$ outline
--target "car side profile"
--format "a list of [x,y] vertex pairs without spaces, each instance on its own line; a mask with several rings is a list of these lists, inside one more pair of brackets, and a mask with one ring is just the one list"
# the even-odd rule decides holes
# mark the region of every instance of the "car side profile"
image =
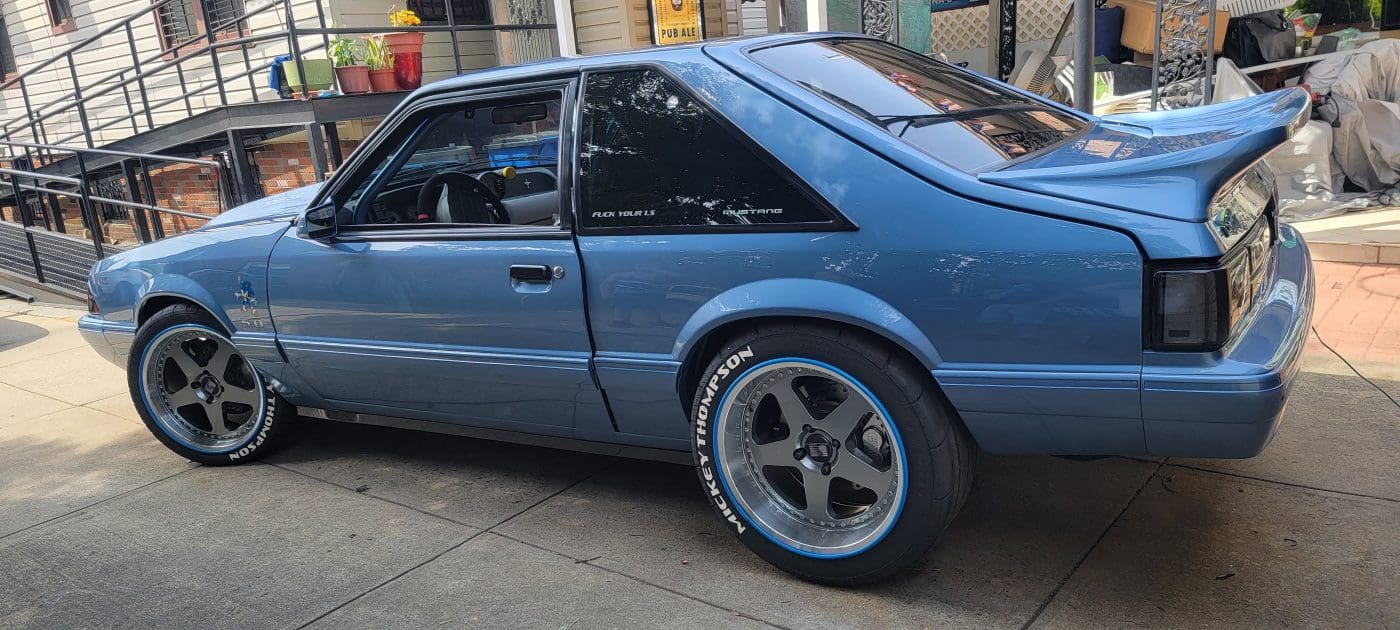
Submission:
[[1311,262],[1304,242],[1274,211],[1274,179],[1260,160],[1308,117],[1308,96],[1295,89],[1189,110],[1095,118],[875,39],[843,34],[789,34],[501,67],[428,85],[406,98],[327,182],[234,208],[200,229],[102,259],[90,273],[91,311],[78,325],[93,346],[127,370],[133,401],[155,437],[183,457],[215,466],[250,461],[282,445],[299,416],[387,425],[694,464],[705,496],[738,539],[762,558],[804,579],[839,585],[878,580],[914,562],[950,523],[969,492],[974,453],[1250,458],[1266,446],[1284,413],[1314,304]]

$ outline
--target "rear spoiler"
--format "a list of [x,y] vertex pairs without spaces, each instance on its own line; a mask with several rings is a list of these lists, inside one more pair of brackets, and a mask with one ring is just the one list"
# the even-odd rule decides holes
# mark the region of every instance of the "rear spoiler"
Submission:
[[1205,221],[1211,199],[1222,186],[1291,137],[1310,118],[1310,96],[1302,88],[1289,88],[1236,101],[1187,109],[1109,116],[1094,120],[1084,133],[1049,151],[978,176],[983,182],[1135,212],[1188,221]]

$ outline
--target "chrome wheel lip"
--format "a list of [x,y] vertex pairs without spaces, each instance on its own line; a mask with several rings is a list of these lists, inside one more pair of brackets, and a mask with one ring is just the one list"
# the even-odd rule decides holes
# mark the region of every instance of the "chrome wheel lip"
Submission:
[[215,440],[204,439],[197,433],[205,433],[202,429],[192,426],[169,406],[163,386],[151,377],[161,374],[162,366],[155,366],[150,363],[153,351],[160,349],[176,335],[197,332],[234,351],[242,358],[242,354],[224,334],[210,327],[198,324],[184,324],[170,327],[162,331],[144,347],[139,364],[139,383],[141,400],[150,416],[163,433],[183,446],[195,451],[208,454],[223,454],[236,451],[255,439],[264,421],[267,410],[267,392],[261,376],[252,365],[248,365],[258,397],[258,405],[253,410],[251,418],[235,431],[232,438]]
[[[888,412],[876,396],[862,383],[839,368],[821,361],[800,357],[782,357],[764,361],[751,367],[737,377],[721,396],[712,433],[712,450],[720,483],[734,508],[765,538],[788,551],[813,559],[838,559],[860,554],[877,544],[890,532],[898,521],[907,498],[907,459],[902,439]],[[746,458],[725,457],[722,453],[731,448],[734,413],[734,394],[763,374],[789,365],[825,372],[824,376],[847,386],[851,392],[860,394],[880,417],[881,424],[888,432],[893,445],[891,470],[897,487],[896,498],[885,514],[858,539],[835,547],[821,547],[798,540],[774,528],[772,523],[761,518],[749,499],[758,497],[748,497],[736,492],[732,478],[736,472],[752,476],[754,472],[740,468],[752,465]],[[773,501],[765,495],[762,500]],[[806,524],[815,530],[817,525]]]

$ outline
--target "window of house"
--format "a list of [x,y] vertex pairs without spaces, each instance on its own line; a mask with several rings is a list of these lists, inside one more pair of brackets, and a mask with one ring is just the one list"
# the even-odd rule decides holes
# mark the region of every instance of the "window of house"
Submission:
[[581,146],[579,155],[581,226],[585,228],[736,226],[786,224],[832,224],[833,219],[780,172],[748,148],[699,103],[656,70],[589,74],[580,130]]
[[358,174],[342,206],[343,225],[382,226],[462,224],[558,226],[560,205],[558,193],[561,99],[557,92],[548,95],[473,102],[430,109],[400,123],[392,134],[379,143]]
[[71,30],[73,26],[73,18],[70,0],[46,0],[46,4],[48,11],[51,26],[58,30]]
[[454,24],[458,25],[471,24],[487,24],[491,21],[487,0],[408,0],[407,5],[412,10],[421,18],[425,25],[447,25],[447,8],[450,4]]
[[244,13],[244,0],[172,0],[160,6],[157,10],[157,21],[161,36],[163,47],[169,49],[196,38],[204,37],[206,30],[201,13],[201,6],[207,9],[209,19],[216,33],[237,30],[236,20]]
[[7,78],[11,75],[17,73],[17,66],[13,48],[4,18],[0,16],[0,80]]

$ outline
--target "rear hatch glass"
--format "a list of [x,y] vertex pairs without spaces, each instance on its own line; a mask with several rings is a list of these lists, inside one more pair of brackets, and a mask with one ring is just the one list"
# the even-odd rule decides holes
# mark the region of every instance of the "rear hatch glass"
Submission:
[[784,44],[753,51],[750,56],[769,69],[862,118],[933,157],[967,172],[984,171],[1059,143],[1081,131],[1088,123],[1078,116],[1017,93],[1003,85],[935,61],[892,44],[864,39],[843,40],[835,39]]

